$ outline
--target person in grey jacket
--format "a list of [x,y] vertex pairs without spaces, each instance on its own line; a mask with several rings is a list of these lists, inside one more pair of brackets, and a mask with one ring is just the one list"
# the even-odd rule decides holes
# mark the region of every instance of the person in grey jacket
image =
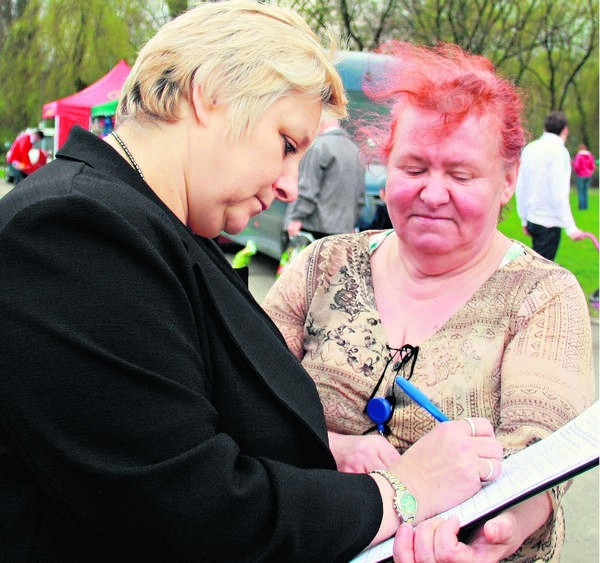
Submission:
[[298,198],[287,207],[284,223],[289,237],[295,237],[302,231],[312,234],[315,239],[332,234],[353,232],[364,203],[365,181],[365,169],[360,160],[359,148],[335,118],[324,116],[321,121],[319,135],[301,161],[299,172]]

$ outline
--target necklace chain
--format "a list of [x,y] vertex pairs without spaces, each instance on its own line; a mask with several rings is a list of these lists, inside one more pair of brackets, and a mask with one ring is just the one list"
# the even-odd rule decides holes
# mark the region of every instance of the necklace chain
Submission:
[[124,142],[118,134],[114,131],[111,133],[116,140],[119,144],[125,153],[128,159],[132,165],[138,173],[141,179],[145,181],[145,177],[136,161],[128,148]]

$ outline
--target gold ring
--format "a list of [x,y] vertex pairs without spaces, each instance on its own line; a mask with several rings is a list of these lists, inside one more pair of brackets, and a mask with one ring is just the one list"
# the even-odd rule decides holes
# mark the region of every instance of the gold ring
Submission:
[[470,428],[471,432],[471,436],[474,437],[477,435],[476,428],[474,421],[470,418],[469,419],[468,417],[464,419],[468,424]]

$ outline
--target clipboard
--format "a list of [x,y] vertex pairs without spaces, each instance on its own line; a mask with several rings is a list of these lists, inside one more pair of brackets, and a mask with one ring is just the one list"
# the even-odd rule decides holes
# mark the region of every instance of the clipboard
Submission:
[[[464,542],[468,540],[477,527],[502,511],[580,474],[598,465],[600,448],[600,402],[596,401],[592,406],[547,437],[504,459],[502,473],[496,480],[485,484],[479,492],[459,505],[439,514],[439,516],[446,518],[457,514],[461,524],[459,539]],[[392,560],[393,537],[358,554],[350,563],[378,563]]]

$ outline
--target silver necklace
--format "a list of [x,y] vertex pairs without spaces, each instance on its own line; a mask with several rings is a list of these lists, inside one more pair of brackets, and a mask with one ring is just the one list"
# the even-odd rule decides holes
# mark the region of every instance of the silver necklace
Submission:
[[124,142],[117,133],[114,131],[111,133],[121,147],[125,153],[128,159],[132,165],[138,173],[141,179],[145,181],[145,177],[136,161],[128,148]]

